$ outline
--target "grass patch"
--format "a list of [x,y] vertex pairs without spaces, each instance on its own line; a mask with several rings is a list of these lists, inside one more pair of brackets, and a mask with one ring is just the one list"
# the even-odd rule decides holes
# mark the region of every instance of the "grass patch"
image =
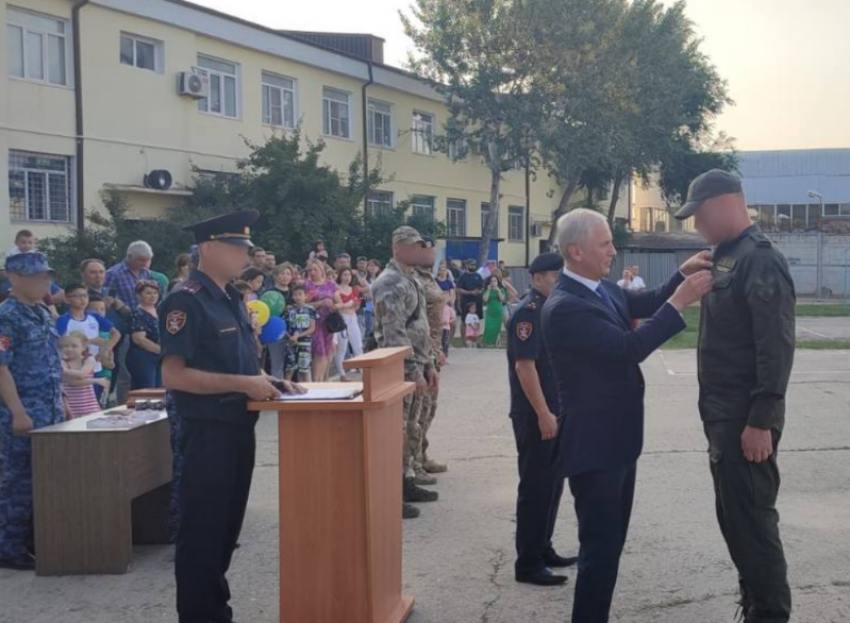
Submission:
[[830,304],[799,304],[796,309],[798,317],[850,317],[850,305]]
[[819,350],[850,350],[850,340],[798,340],[796,344],[798,349]]

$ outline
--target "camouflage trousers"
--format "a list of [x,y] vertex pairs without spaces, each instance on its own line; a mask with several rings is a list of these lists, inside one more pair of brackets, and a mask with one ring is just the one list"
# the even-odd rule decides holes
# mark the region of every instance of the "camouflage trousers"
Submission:
[[415,468],[419,468],[427,461],[429,444],[428,433],[435,417],[438,403],[439,387],[438,387],[423,396],[423,404],[420,414],[420,440],[416,457],[414,462]]
[[170,442],[173,457],[172,470],[171,495],[169,509],[169,530],[172,542],[176,542],[180,521],[180,499],[179,492],[183,469],[182,420],[177,411],[176,406],[170,391],[166,391],[166,410],[169,418]]
[[403,464],[404,473],[409,476],[414,472],[420,470],[427,456],[427,450],[429,446],[427,435],[434,418],[437,406],[438,388],[420,396],[412,395],[407,396],[404,401],[404,431]]
[[22,556],[33,549],[34,544],[33,523],[33,506],[31,452],[31,439],[27,436],[16,436],[12,434],[11,415],[0,412],[0,435],[2,439],[0,453],[0,465],[2,465],[2,477],[0,481],[0,557],[11,558]]

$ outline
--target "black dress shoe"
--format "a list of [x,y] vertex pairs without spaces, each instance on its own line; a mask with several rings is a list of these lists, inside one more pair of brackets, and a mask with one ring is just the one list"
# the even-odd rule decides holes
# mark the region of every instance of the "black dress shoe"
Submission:
[[35,559],[31,554],[27,553],[16,557],[6,558],[8,557],[0,557],[0,568],[23,571],[30,571],[35,569]]
[[523,575],[517,574],[515,578],[517,582],[542,586],[553,586],[565,584],[568,580],[567,576],[556,575],[549,568],[544,568],[536,573],[528,575]]
[[543,558],[547,566],[553,568],[564,568],[573,566],[577,563],[578,559],[577,557],[563,557],[552,551]]

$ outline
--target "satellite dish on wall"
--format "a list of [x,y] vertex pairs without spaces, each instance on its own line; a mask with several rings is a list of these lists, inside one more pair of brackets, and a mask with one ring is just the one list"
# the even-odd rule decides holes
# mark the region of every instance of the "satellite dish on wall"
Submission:
[[145,187],[157,190],[167,190],[171,187],[173,179],[169,171],[165,170],[154,170],[144,176],[143,183]]

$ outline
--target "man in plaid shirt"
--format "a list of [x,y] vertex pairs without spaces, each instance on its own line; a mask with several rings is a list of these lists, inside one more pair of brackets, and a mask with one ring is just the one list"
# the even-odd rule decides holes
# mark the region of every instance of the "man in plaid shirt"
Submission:
[[137,308],[135,289],[138,280],[153,280],[149,269],[153,255],[153,251],[149,244],[143,241],[135,241],[128,246],[125,260],[111,267],[107,272],[104,286],[115,294],[113,295],[133,310]]

